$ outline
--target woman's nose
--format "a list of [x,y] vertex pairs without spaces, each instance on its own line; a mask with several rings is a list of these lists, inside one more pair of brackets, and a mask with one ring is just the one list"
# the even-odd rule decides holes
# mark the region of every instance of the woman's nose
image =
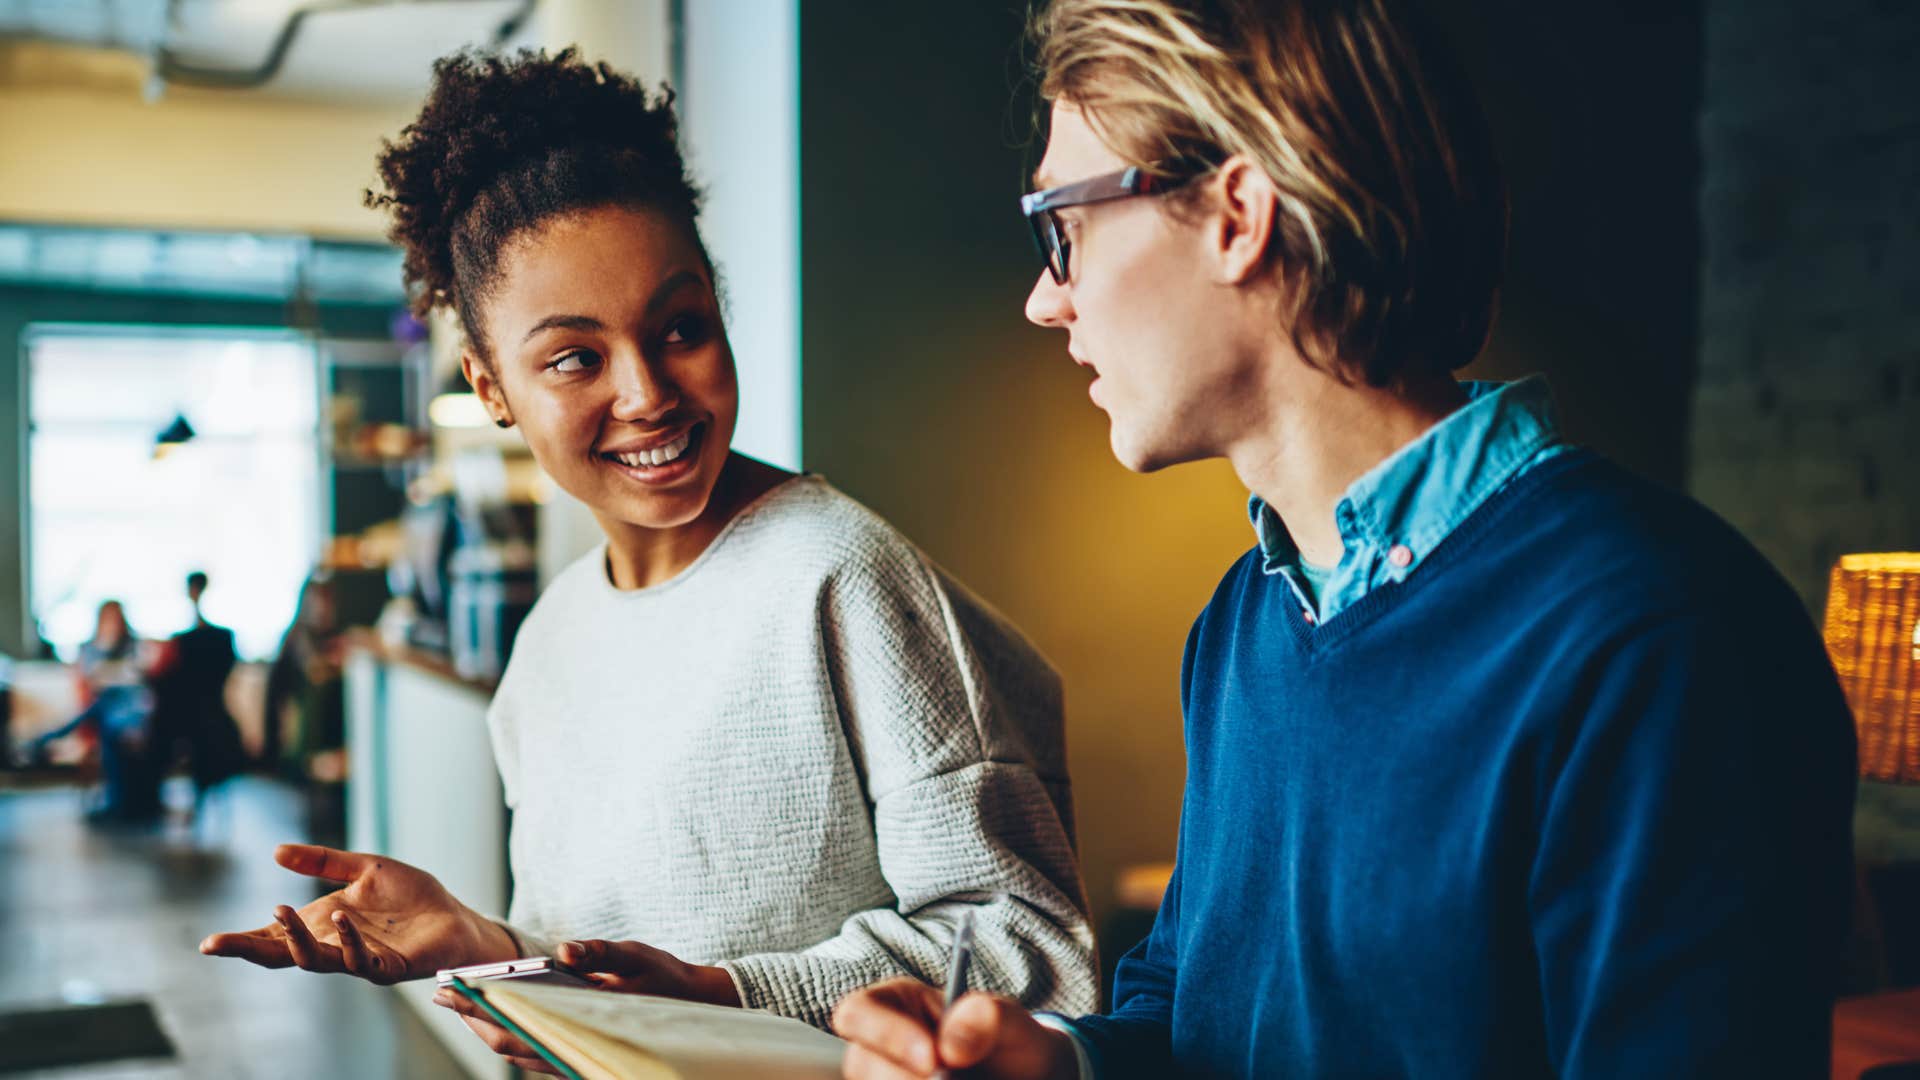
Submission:
[[611,414],[620,422],[651,423],[667,418],[678,406],[680,395],[676,386],[647,358],[633,355],[614,364],[614,397]]
[[1054,281],[1050,271],[1043,269],[1030,293],[1025,306],[1025,315],[1028,320],[1043,327],[1064,328],[1073,315],[1069,288]]

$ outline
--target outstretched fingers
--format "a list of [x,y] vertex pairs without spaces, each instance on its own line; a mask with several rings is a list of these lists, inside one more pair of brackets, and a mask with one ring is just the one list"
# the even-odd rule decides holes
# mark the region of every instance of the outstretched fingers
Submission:
[[339,952],[346,971],[379,984],[390,984],[404,977],[404,964],[398,956],[382,946],[368,942],[348,914],[343,909],[332,912],[331,920],[340,938]]
[[275,861],[284,868],[310,876],[343,883],[351,882],[380,862],[379,857],[317,845],[291,844],[279,844],[274,855]]
[[204,955],[237,958],[268,968],[284,968],[294,964],[283,932],[274,924],[246,932],[223,932],[210,935],[199,944],[199,951]]
[[344,970],[340,948],[317,941],[296,910],[286,905],[280,905],[275,912],[275,918],[286,937],[288,951],[294,963],[302,969],[317,972],[338,972]]

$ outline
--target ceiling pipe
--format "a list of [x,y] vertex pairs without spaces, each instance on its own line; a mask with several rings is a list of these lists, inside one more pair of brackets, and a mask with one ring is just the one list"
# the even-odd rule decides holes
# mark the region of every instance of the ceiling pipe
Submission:
[[[149,87],[149,96],[155,96],[166,83],[228,89],[250,89],[264,86],[279,73],[304,22],[314,15],[389,6],[399,3],[470,3],[476,0],[315,0],[291,11],[278,33],[264,62],[253,69],[231,69],[200,66],[181,59],[165,46],[164,38],[155,49],[153,77],[157,85]],[[496,48],[525,26],[539,0],[522,0],[520,6],[503,20],[496,29],[490,45]],[[171,0],[170,15],[177,10],[181,0]]]

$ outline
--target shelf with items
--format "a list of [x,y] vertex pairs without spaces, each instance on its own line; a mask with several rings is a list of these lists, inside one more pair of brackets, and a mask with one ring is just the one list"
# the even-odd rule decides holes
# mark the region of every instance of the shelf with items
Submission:
[[336,431],[329,447],[333,468],[379,468],[423,464],[431,460],[431,434],[427,431],[389,422],[360,423],[344,431]]

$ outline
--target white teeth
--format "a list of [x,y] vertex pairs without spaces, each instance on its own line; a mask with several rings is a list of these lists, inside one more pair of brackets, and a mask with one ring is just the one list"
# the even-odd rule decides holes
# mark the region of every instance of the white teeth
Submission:
[[678,459],[685,451],[691,442],[691,432],[687,432],[666,446],[642,451],[611,455],[627,467],[640,468],[656,467]]

